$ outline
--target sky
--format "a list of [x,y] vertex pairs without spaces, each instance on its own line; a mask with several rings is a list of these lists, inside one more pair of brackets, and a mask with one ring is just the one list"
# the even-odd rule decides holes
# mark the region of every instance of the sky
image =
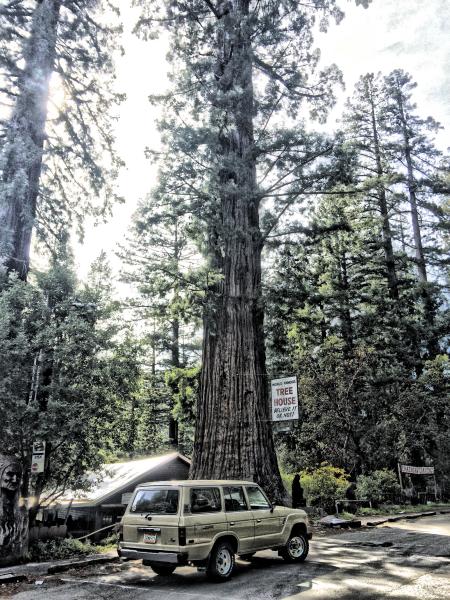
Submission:
[[[401,68],[411,73],[418,85],[415,96],[419,112],[424,116],[431,115],[447,127],[436,140],[443,151],[449,146],[450,102],[450,39],[448,27],[450,20],[450,0],[374,0],[367,10],[350,0],[338,0],[347,17],[338,25],[332,25],[326,34],[317,34],[316,45],[321,49],[322,65],[336,63],[343,72],[346,89],[339,94],[339,100],[329,119],[330,131],[334,128],[346,97],[350,96],[354,85],[361,74],[380,71],[386,74],[396,68]],[[118,62],[118,90],[127,92],[127,100],[122,104],[116,131],[119,151],[126,164],[117,183],[126,203],[115,207],[113,216],[108,223],[97,226],[87,222],[84,243],[75,245],[75,260],[80,278],[85,277],[93,260],[104,250],[108,256],[114,272],[118,273],[120,266],[114,252],[118,244],[123,242],[139,200],[146,196],[156,183],[156,168],[148,163],[144,155],[145,147],[158,148],[159,138],[156,125],[158,110],[149,104],[148,95],[165,91],[168,85],[166,56],[168,40],[141,41],[131,32],[137,16],[136,9],[121,7],[125,27],[123,43],[125,54]]]

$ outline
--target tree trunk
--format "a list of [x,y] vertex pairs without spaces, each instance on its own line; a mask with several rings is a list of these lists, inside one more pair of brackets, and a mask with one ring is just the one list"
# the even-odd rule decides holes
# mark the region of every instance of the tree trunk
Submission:
[[27,506],[19,506],[20,486],[22,471],[20,464],[15,457],[0,455],[0,565],[14,564],[20,560],[25,554],[28,548],[28,531]]
[[423,246],[416,191],[417,184],[414,174],[414,169],[412,157],[411,138],[408,126],[407,117],[405,113],[402,91],[398,82],[395,95],[401,127],[403,139],[403,152],[407,168],[407,185],[409,200],[415,252],[415,259],[418,279],[422,286],[422,294],[424,306],[425,317],[430,328],[430,336],[427,344],[428,354],[429,358],[433,358],[440,353],[439,340],[434,330],[435,322],[435,308],[428,284],[427,270]]
[[217,39],[218,62],[215,74],[218,90],[216,105],[222,110],[223,122],[218,142],[221,150],[217,169],[220,223],[214,232],[210,232],[211,254],[221,278],[210,292],[204,319],[203,357],[191,478],[245,479],[259,482],[274,501],[285,502],[286,494],[280,476],[271,432],[268,395],[263,325],[264,316],[261,286],[261,259],[262,243],[256,194],[256,166],[254,157],[252,51],[244,23],[248,10],[248,1],[232,0]]
[[345,348],[344,350],[347,357],[352,353],[354,345],[353,340],[353,326],[350,306],[349,293],[350,289],[348,277],[347,259],[346,252],[339,247],[338,264],[339,300],[339,313],[341,324],[342,335],[345,343]]
[[414,177],[414,173],[409,133],[402,99],[401,91],[397,90],[396,99],[398,110],[398,114],[401,125],[403,140],[403,151],[407,168],[407,186],[410,205],[411,221],[413,232],[418,279],[423,283],[427,283],[427,276],[419,218],[416,193],[416,182]]
[[378,202],[382,220],[382,235],[389,292],[391,298],[395,300],[399,299],[398,285],[392,239],[386,195],[385,187],[381,179],[384,174],[382,163],[377,121],[375,111],[375,102],[371,83],[369,79],[367,82],[367,94],[369,99],[371,111],[371,119],[375,158],[377,175],[379,179],[378,190]]
[[4,167],[1,185],[0,224],[0,269],[7,272],[16,271],[21,279],[26,280],[28,272],[31,238],[34,225],[42,164],[50,78],[53,71],[57,31],[61,0],[42,0],[37,3],[33,17],[30,37],[26,43],[25,56],[25,64],[22,77],[19,83],[20,90],[9,125],[2,159]]

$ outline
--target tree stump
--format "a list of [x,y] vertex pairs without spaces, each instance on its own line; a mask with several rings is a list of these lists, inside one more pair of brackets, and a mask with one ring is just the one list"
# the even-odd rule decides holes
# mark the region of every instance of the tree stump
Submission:
[[20,463],[15,457],[11,456],[0,455],[0,565],[6,565],[18,562],[28,550],[27,524],[28,520],[26,506],[19,506],[20,486],[22,475],[22,468]]

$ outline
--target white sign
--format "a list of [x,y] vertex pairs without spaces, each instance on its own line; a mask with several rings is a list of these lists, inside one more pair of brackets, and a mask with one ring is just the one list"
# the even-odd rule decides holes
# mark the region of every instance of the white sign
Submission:
[[31,473],[38,474],[44,472],[45,468],[45,454],[46,442],[43,441],[33,442],[33,449],[31,465]]
[[423,475],[428,474],[434,474],[434,467],[432,466],[419,467],[407,465],[400,465],[401,470],[403,473],[410,474],[419,474]]
[[131,493],[126,493],[122,494],[121,500],[121,504],[124,505],[128,505],[128,504],[130,501],[133,494],[133,492],[129,492]]
[[271,382],[272,414],[272,421],[276,422],[290,420],[295,420],[299,418],[298,403],[298,399],[297,380],[296,376],[292,376],[273,380]]

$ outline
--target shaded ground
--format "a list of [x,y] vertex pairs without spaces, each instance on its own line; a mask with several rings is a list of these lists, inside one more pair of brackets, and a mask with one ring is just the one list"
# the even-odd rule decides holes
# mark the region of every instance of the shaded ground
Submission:
[[394,598],[404,600],[432,600],[450,598],[450,515],[440,515],[415,521],[403,521],[371,529],[349,531],[338,535],[332,530],[329,535],[312,541],[310,555],[304,564],[288,565],[274,553],[269,551],[258,553],[251,562],[238,561],[233,579],[225,584],[212,584],[207,581],[204,574],[190,567],[179,568],[171,577],[156,576],[151,570],[137,562],[97,566],[67,573],[58,577],[46,577],[42,585],[36,586],[33,581],[14,592],[13,597],[18,600],[100,599],[193,600],[248,600],[371,599]]

